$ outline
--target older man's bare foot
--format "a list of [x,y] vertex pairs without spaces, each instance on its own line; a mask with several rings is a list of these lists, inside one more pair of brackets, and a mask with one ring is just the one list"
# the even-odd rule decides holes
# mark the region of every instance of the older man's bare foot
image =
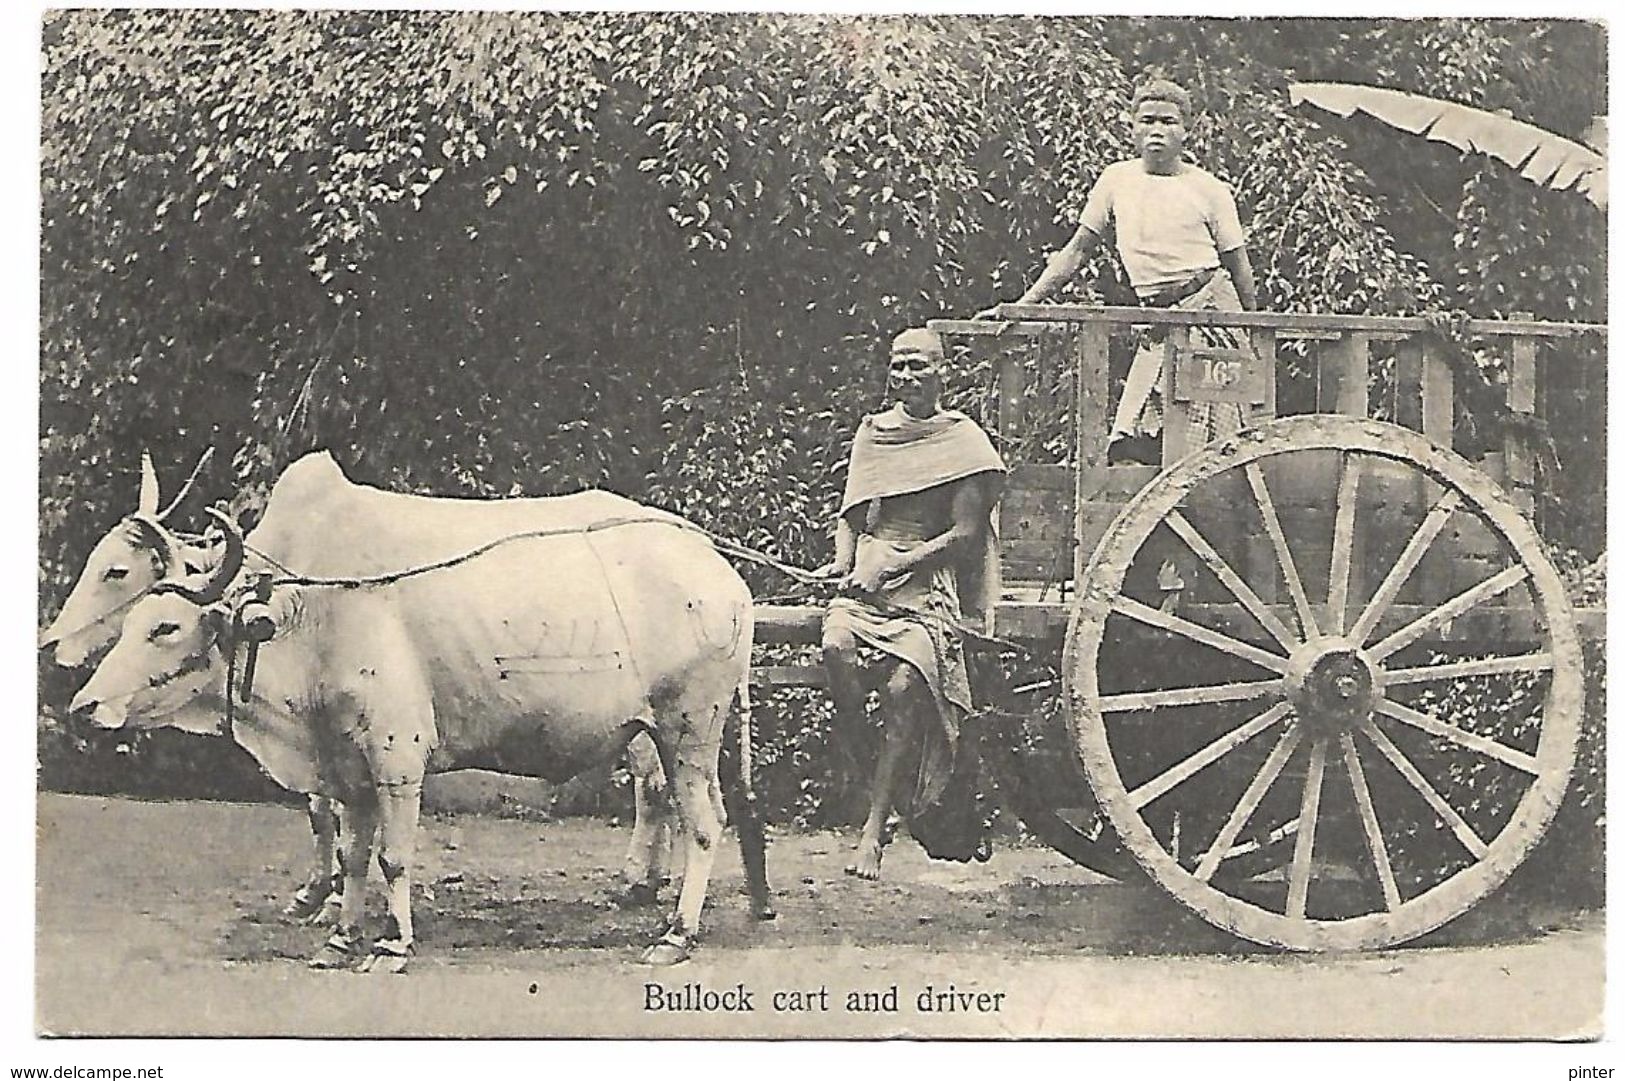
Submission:
[[880,876],[881,850],[879,846],[869,847],[865,846],[859,848],[855,862],[844,869],[847,875],[870,881],[878,880]]

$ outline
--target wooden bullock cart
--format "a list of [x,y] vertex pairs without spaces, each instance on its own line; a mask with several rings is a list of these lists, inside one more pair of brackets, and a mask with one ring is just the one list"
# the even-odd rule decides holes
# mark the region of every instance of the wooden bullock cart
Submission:
[[[1000,513],[1004,590],[991,633],[1059,656],[1064,724],[1046,732],[1032,688],[1000,691],[1004,727],[987,748],[1006,800],[1037,835],[1078,861],[1108,870],[1123,852],[1165,891],[1212,923],[1253,941],[1299,950],[1374,948],[1405,941],[1446,923],[1501,884],[1549,826],[1570,779],[1583,705],[1581,634],[1601,634],[1601,611],[1574,608],[1536,530],[1537,439],[1550,368],[1575,361],[1574,344],[1602,327],[1522,321],[1473,321],[1464,331],[1493,349],[1506,403],[1491,443],[1458,448],[1455,371],[1440,341],[1420,318],[1172,311],[1066,305],[1005,305],[1004,324],[938,321],[967,371],[985,373],[986,416],[1011,469]],[[1160,466],[1106,464],[1111,375],[1145,334],[1163,340],[1165,423]],[[1243,403],[1249,425],[1239,435],[1201,446],[1191,439],[1191,407],[1206,400]],[[820,608],[763,607],[760,640],[816,644]],[[758,668],[759,683],[818,684],[816,666]],[[1237,327],[1251,339],[1248,349],[1205,348],[1201,326]]]

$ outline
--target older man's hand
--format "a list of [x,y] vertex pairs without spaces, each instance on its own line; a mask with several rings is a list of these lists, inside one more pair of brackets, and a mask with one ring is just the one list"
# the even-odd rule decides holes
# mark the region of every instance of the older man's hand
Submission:
[[850,587],[851,568],[836,561],[832,561],[812,570],[810,575],[816,580],[832,584],[837,592],[844,592]]
[[885,557],[873,561],[853,572],[847,580],[852,590],[863,593],[872,594],[900,585],[912,570],[896,557]]

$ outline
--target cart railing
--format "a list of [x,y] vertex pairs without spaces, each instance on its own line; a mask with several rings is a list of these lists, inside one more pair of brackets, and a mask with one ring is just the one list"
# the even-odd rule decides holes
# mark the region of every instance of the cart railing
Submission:
[[[1046,596],[1077,581],[1112,513],[1154,477],[1155,466],[1106,466],[1114,350],[1119,368],[1126,364],[1126,339],[1153,331],[1162,339],[1164,428],[1160,459],[1165,466],[1184,457],[1201,442],[1191,423],[1192,406],[1203,401],[1238,401],[1252,424],[1285,413],[1318,412],[1387,419],[1421,432],[1437,445],[1457,449],[1457,349],[1437,336],[1432,323],[1420,317],[1166,310],[1125,307],[1048,304],[1001,306],[997,321],[939,320],[932,327],[964,344],[991,367],[989,408],[983,409],[1012,468],[1001,525],[1004,569],[1016,595],[1035,583]],[[1538,420],[1543,411],[1546,367],[1574,361],[1574,339],[1607,333],[1602,325],[1513,319],[1465,321],[1458,331],[1498,358],[1504,412],[1497,425],[1499,444],[1469,448],[1478,465],[1503,485],[1523,512],[1534,514]],[[1312,377],[1307,399],[1302,385],[1283,396],[1276,373],[1289,358]],[[1231,328],[1249,347],[1230,350],[1205,343],[1201,329]],[[1391,361],[1379,385],[1372,377],[1383,361]],[[1056,445],[1057,418],[1064,429],[1064,450]]]
[[[996,320],[934,320],[929,325],[988,365],[987,400],[981,412],[1011,467],[1000,512],[1001,558],[1007,590],[994,616],[1001,637],[1051,639],[1065,630],[1073,590],[1114,513],[1157,475],[1158,465],[1107,465],[1114,350],[1120,368],[1132,338],[1155,330],[1164,348],[1162,465],[1179,460],[1199,446],[1190,411],[1200,401],[1240,401],[1251,424],[1289,413],[1317,412],[1387,419],[1419,432],[1441,447],[1458,448],[1458,349],[1438,336],[1433,324],[1424,318],[1343,314],[1193,311],[1065,304],[1000,306]],[[1465,448],[1527,514],[1536,514],[1536,437],[1545,405],[1548,368],[1576,361],[1575,341],[1607,333],[1603,325],[1517,319],[1470,319],[1456,329],[1498,358],[1504,410],[1496,443]],[[815,643],[822,609],[804,606],[762,606],[757,613],[762,641]],[[777,665],[758,669],[758,681],[773,685],[818,683],[816,671]],[[1277,374],[1288,361],[1311,376],[1312,392],[1283,393]],[[1200,330],[1219,327],[1242,333],[1247,349],[1205,346]],[[1600,634],[1601,611],[1582,612],[1582,628]],[[1380,368],[1390,372],[1379,384],[1372,378]],[[1480,621],[1502,618],[1489,610]]]

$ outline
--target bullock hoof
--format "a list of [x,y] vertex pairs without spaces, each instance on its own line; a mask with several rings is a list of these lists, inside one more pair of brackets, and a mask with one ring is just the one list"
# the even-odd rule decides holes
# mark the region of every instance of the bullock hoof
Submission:
[[755,920],[763,922],[776,920],[777,912],[770,900],[758,900],[752,899],[752,915]]
[[355,965],[359,951],[356,941],[347,937],[335,934],[326,941],[318,953],[309,960],[308,966],[313,969],[325,970],[348,969]]
[[413,951],[412,945],[393,941],[379,941],[374,944],[373,952],[357,966],[357,971],[370,974],[404,974]]
[[692,947],[689,937],[675,932],[668,932],[665,936],[645,950],[640,960],[643,965],[666,967],[681,963],[689,959]]
[[342,901],[337,895],[330,895],[316,910],[300,921],[307,926],[320,927],[326,927],[337,926],[342,909]]
[[629,886],[617,893],[613,899],[622,908],[643,907],[656,903],[658,898],[658,887],[645,882],[640,882]]
[[282,910],[282,914],[301,922],[311,921],[321,912],[332,892],[327,889],[315,889],[307,883],[296,891],[292,899]]

